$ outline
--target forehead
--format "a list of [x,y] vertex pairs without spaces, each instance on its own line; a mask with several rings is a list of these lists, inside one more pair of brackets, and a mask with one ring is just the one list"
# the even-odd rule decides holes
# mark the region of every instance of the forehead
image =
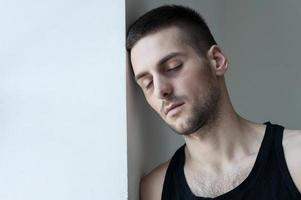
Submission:
[[160,60],[164,56],[174,52],[179,52],[185,54],[190,50],[189,46],[184,41],[181,31],[176,27],[169,27],[148,35],[139,40],[134,46],[131,51],[131,59],[132,65],[134,72],[143,70],[152,66],[155,66],[156,62]]

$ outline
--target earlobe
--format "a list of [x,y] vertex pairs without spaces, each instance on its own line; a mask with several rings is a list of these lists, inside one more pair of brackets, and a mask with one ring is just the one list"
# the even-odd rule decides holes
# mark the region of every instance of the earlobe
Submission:
[[208,55],[209,60],[213,66],[217,76],[221,76],[225,74],[225,73],[228,68],[228,61],[224,54],[219,46],[215,45],[212,45],[210,49],[209,48],[207,57]]

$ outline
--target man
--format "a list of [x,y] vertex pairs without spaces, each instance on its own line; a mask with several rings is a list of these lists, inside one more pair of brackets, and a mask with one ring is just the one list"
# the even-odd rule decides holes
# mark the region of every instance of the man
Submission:
[[286,130],[281,126],[267,122],[263,124],[254,123],[238,115],[231,104],[224,77],[228,67],[227,59],[211,34],[209,29],[199,14],[189,8],[173,5],[159,7],[147,13],[141,17],[130,27],[127,37],[127,48],[136,82],[141,88],[148,103],[172,129],[184,137],[185,143],[174,155],[171,159],[156,168],[141,180],[140,195],[142,200],[152,200],[167,199],[171,200],[186,199],[243,199],[247,200],[260,199],[286,200],[291,199],[301,199],[301,130]]

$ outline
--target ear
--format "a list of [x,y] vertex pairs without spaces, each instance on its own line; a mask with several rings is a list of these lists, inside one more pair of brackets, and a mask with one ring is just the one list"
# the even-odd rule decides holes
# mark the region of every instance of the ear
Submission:
[[214,45],[208,50],[207,55],[208,59],[215,72],[216,75],[219,76],[223,76],[228,68],[228,61],[224,54],[223,53],[221,49],[221,48],[216,45]]

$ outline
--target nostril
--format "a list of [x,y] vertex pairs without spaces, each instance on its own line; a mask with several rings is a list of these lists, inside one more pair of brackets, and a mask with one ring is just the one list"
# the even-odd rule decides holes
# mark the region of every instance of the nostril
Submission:
[[164,92],[163,95],[164,97],[168,96],[168,92]]

